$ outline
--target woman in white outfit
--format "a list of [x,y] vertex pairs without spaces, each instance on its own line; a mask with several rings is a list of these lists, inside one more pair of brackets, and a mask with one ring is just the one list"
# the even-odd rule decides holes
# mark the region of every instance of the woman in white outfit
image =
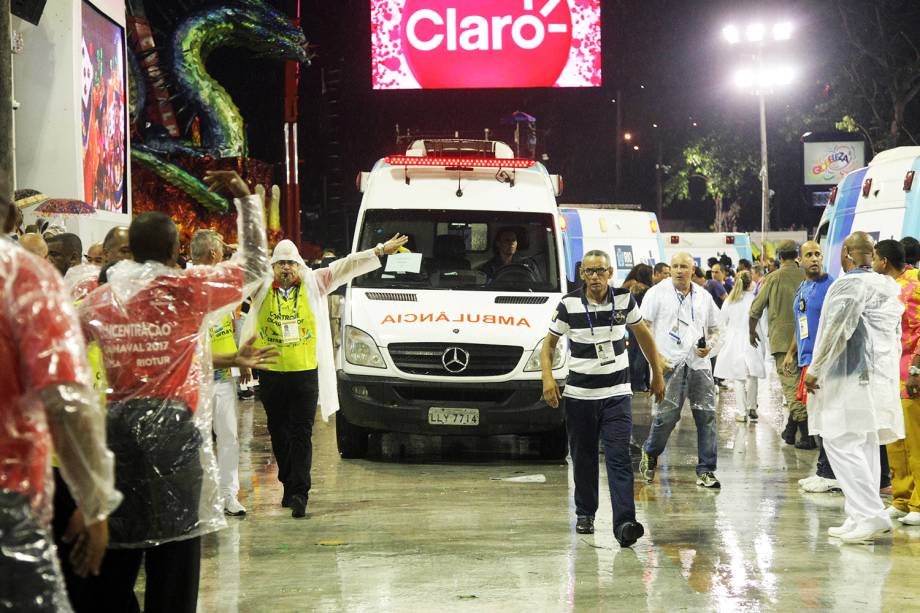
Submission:
[[720,325],[725,339],[716,361],[714,377],[732,382],[735,392],[737,412],[736,421],[757,420],[757,401],[758,379],[766,377],[763,348],[753,348],[749,342],[748,324],[750,308],[754,298],[754,286],[750,273],[742,270],[737,276],[735,284],[721,309]]

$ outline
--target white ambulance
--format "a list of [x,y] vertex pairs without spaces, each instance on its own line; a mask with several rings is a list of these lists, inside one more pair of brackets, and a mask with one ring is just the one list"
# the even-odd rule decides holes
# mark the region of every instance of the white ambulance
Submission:
[[832,191],[831,200],[823,215],[815,237],[824,247],[824,262],[829,274],[836,277],[841,274],[840,253],[844,239],[853,231],[865,231],[876,241],[884,239],[900,239],[906,236],[920,238],[920,179],[915,181],[915,177],[920,170],[920,146],[894,148],[880,153],[865,167],[849,172]]
[[609,254],[615,271],[613,281],[616,286],[620,285],[634,266],[641,263],[653,266],[664,259],[663,245],[655,213],[644,211],[637,205],[587,204],[562,204],[559,209],[561,220],[566,261],[566,272],[569,282],[573,284],[579,283],[576,272],[585,252],[598,249]]
[[[560,191],[561,179],[533,160],[516,159],[506,143],[468,140],[416,140],[404,155],[381,158],[369,173],[358,175],[359,188],[364,192],[355,230],[354,250],[369,249],[399,232],[409,236],[408,251],[386,257],[380,269],[356,279],[348,286],[342,316],[342,347],[337,356],[340,409],[336,417],[338,449],[343,457],[360,457],[366,454],[370,432],[392,432],[446,435],[536,434],[541,436],[541,452],[545,457],[564,458],[566,447],[563,413],[542,401],[540,352],[553,312],[565,290],[564,258],[555,197]],[[566,375],[566,348],[560,343],[552,366],[558,381]]]
[[699,233],[683,232],[681,233],[664,233],[664,249],[666,261],[670,262],[671,258],[678,253],[685,252],[690,254],[696,265],[701,267],[704,271],[708,269],[707,262],[710,257],[717,257],[726,254],[732,259],[733,266],[737,266],[738,261],[743,258],[752,261],[752,250],[750,237],[747,233],[737,232],[719,232]]

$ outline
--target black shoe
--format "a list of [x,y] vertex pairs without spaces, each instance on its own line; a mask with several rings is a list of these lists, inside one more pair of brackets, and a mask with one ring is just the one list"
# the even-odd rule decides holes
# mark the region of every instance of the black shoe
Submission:
[[303,495],[295,495],[297,494],[291,496],[290,502],[290,506],[292,510],[291,516],[294,518],[301,518],[305,517],[307,504],[307,497]]
[[750,422],[757,422],[758,420],[758,415],[756,410],[754,409],[750,409],[748,414],[748,418]]
[[809,436],[807,421],[798,422],[798,430],[801,436],[799,441],[795,443],[795,448],[803,450],[813,450],[817,449],[817,444],[813,436]]
[[626,548],[630,547],[640,538],[644,535],[644,528],[641,523],[634,521],[626,521],[615,532],[615,537],[621,547]]
[[287,494],[283,494],[282,500],[281,503],[282,508],[291,508],[291,496]]
[[576,532],[580,534],[592,534],[595,532],[594,527],[594,518],[589,516],[578,516],[576,524]]
[[797,423],[793,419],[791,413],[781,436],[784,442],[789,445],[794,445],[796,441]]
[[255,397],[255,393],[250,389],[246,389],[238,392],[238,398],[242,400],[252,399]]

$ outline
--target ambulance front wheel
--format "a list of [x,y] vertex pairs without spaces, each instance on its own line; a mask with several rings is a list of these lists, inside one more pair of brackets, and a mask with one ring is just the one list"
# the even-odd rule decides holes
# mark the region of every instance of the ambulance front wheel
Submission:
[[338,450],[341,457],[346,459],[361,458],[365,457],[368,450],[369,434],[368,430],[349,423],[343,415],[341,411],[336,411],[336,437]]
[[568,450],[567,428],[563,425],[558,428],[540,435],[540,454],[542,459],[551,460],[565,460]]

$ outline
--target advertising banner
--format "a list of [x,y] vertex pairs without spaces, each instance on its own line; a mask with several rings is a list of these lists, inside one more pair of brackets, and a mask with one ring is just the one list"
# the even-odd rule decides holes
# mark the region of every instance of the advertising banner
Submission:
[[126,212],[126,106],[124,33],[122,29],[87,2],[82,4],[82,129],[84,192],[84,200],[99,209],[116,212]]
[[511,88],[532,87],[597,87],[601,85],[601,47],[600,0],[371,0],[372,70],[373,89]]
[[845,141],[841,142],[804,142],[804,185],[809,186],[815,186],[836,185],[845,174],[865,165],[865,144],[861,141]]

